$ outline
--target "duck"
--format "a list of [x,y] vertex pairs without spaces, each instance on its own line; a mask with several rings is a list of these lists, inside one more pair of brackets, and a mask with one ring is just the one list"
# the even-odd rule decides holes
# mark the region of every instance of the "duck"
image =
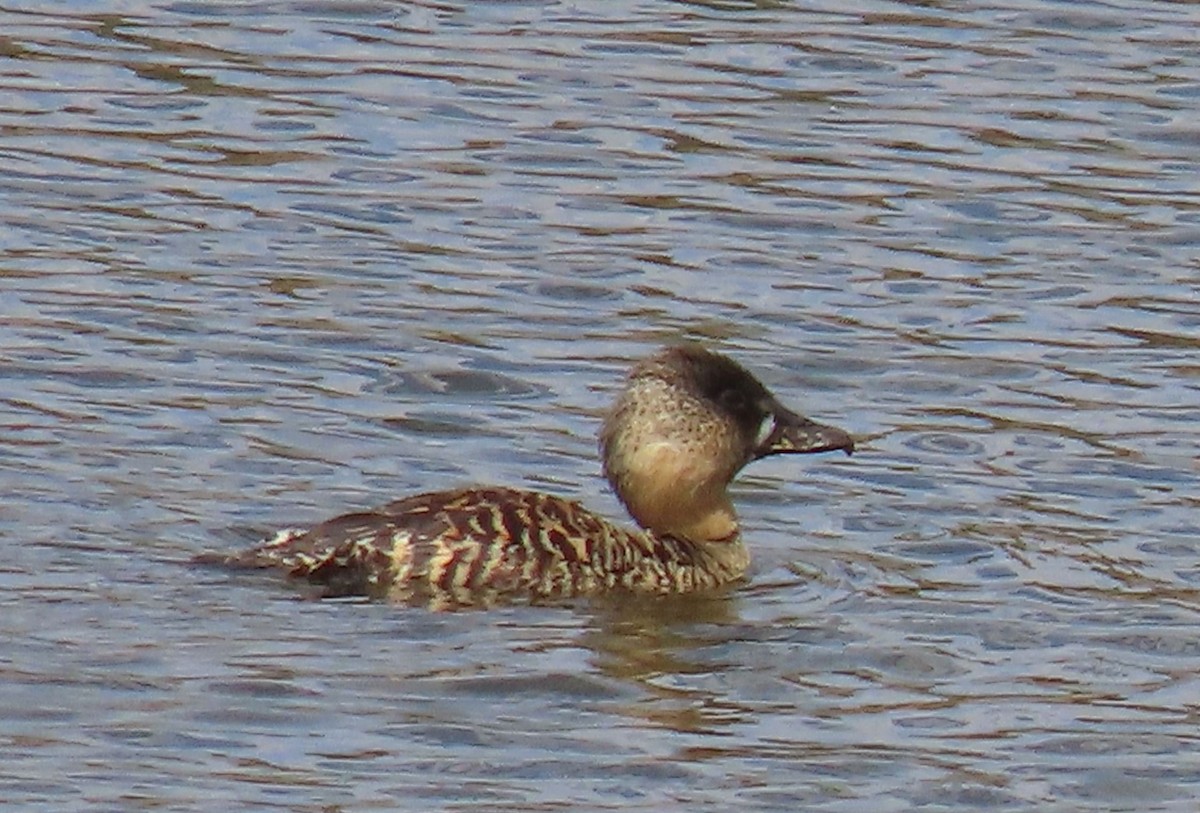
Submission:
[[744,579],[751,561],[727,487],[747,464],[773,455],[855,450],[852,437],[841,429],[816,422],[786,408],[752,373],[728,356],[694,343],[666,347],[633,364],[598,434],[604,476],[638,527],[615,524],[575,501],[544,492],[510,487],[476,486],[411,495],[371,509],[342,514],[307,528],[286,528],[248,550],[218,557],[221,564],[239,568],[272,569],[313,587],[319,597],[362,597],[448,608],[493,604],[504,599],[548,600],[610,593],[673,594],[715,589]]

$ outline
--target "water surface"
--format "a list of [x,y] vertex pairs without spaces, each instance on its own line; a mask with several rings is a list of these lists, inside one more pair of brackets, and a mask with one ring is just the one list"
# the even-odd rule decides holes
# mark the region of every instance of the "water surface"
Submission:
[[[366,810],[1193,811],[1200,794],[1198,746],[1200,270],[1198,11],[1190,4],[1003,1],[952,6],[765,2],[129,2],[0,3],[0,643],[0,798],[20,810]],[[280,581],[197,570],[189,557],[413,491],[484,482],[546,488],[620,517],[594,459],[597,421],[630,359],[676,339],[698,339],[738,357],[796,409],[855,432],[859,455],[765,461],[748,470],[735,494],[756,562],[750,583],[725,595],[658,601],[604,601],[450,614],[376,604],[308,601]]]

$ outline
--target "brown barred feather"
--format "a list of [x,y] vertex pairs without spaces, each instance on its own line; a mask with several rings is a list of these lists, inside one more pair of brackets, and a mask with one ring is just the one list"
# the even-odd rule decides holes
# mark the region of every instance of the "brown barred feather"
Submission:
[[245,567],[276,568],[321,587],[325,597],[361,595],[402,600],[458,597],[452,604],[476,604],[479,597],[494,600],[508,596],[565,597],[616,589],[666,593],[710,587],[739,578],[748,561],[740,541],[726,542],[718,555],[687,541],[619,528],[572,501],[534,492],[508,488],[475,488],[418,495],[368,511],[337,517],[304,531],[291,531],[251,551],[228,558],[225,563]]

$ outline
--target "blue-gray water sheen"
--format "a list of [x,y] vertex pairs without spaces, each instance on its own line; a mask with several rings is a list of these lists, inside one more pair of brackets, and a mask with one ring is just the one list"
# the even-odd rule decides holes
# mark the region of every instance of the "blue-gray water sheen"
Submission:
[[[0,797],[6,810],[539,811],[1196,811],[1200,785],[1200,5],[1162,2],[817,3],[759,0],[144,2],[0,2]],[[855,433],[858,452],[754,463],[734,489],[754,564],[749,583],[719,595],[653,600],[616,599],[445,614],[379,603],[313,600],[279,578],[195,568],[190,557],[410,493],[478,482],[541,488],[623,517],[599,474],[594,431],[630,360],[675,340],[699,340],[746,363],[792,408]]]

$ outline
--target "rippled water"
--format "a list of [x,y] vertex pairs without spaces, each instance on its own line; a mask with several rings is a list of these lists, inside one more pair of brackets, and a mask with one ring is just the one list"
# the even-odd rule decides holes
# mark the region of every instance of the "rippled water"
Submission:
[[[1200,163],[1198,6],[1166,3],[818,4],[785,2],[127,2],[0,4],[0,531],[0,795],[11,809],[186,810],[908,810],[1194,811],[1200,794],[1200,520]],[[730,595],[442,614],[377,604],[308,601],[277,580],[197,571],[192,554],[245,545],[259,533],[413,491],[478,481],[542,487],[621,515],[598,475],[592,433],[628,359],[679,337],[701,339],[745,361],[791,405],[860,437],[855,458],[779,459],[752,467],[736,494],[756,561],[752,582]]]

